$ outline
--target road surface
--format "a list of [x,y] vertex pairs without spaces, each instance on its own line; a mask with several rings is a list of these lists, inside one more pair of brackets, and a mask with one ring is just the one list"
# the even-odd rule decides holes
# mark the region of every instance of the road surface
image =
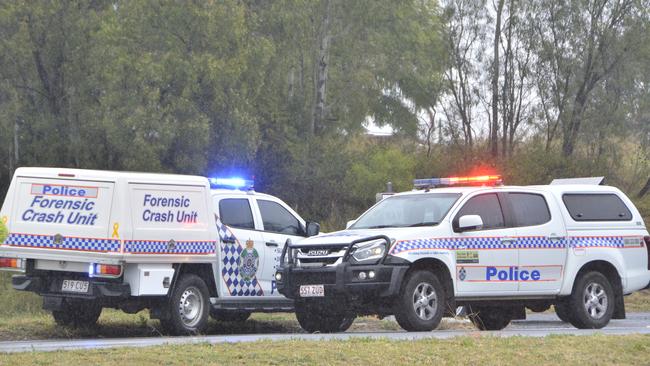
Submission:
[[119,347],[144,347],[171,344],[170,345],[201,343],[215,344],[220,343],[252,342],[263,340],[271,340],[275,341],[286,340],[344,340],[354,338],[384,338],[398,340],[426,339],[430,338],[443,339],[471,335],[479,335],[502,337],[522,336],[535,337],[542,337],[553,334],[562,335],[576,335],[580,336],[596,334],[618,335],[631,334],[650,334],[650,313],[628,313],[626,320],[612,320],[608,326],[599,330],[581,330],[573,328],[570,324],[561,322],[555,314],[529,314],[526,321],[513,321],[506,329],[499,331],[479,332],[475,330],[447,330],[428,332],[381,331],[371,332],[349,332],[333,334],[306,334],[302,333],[284,334],[219,335],[184,337],[158,337],[136,338],[101,339],[61,340],[9,341],[0,343],[0,352],[18,352],[97,349]]

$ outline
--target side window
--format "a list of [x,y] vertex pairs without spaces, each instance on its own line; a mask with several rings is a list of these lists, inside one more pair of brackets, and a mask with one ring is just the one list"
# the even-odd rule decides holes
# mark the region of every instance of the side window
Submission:
[[263,223],[264,231],[279,233],[290,235],[302,235],[302,231],[300,223],[297,218],[292,215],[289,211],[276,202],[264,200],[257,200]]
[[628,221],[632,220],[632,214],[622,200],[615,194],[566,194],[562,197],[565,205],[574,221]]
[[551,218],[550,212],[546,201],[543,195],[527,193],[509,193],[510,202],[513,210],[513,214],[517,223],[517,226],[531,226],[540,225],[549,222]]
[[255,229],[252,213],[248,199],[222,199],[219,203],[219,214],[222,222],[227,225],[234,228],[249,229]]
[[500,203],[496,194],[491,193],[489,194],[483,194],[470,198],[460,210],[454,220],[454,225],[456,226],[460,217],[466,215],[479,215],[483,222],[483,229],[496,229],[505,227],[504,218]]

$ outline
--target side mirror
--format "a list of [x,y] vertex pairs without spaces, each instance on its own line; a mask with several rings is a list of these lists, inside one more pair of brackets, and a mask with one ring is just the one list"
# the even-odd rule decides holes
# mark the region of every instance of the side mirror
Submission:
[[473,230],[480,230],[483,226],[483,221],[479,215],[464,215],[459,218],[458,227],[458,231],[461,232]]
[[319,234],[320,232],[320,224],[316,222],[309,222],[309,220],[306,224],[306,233],[307,237],[315,236]]
[[346,225],[346,229],[350,228],[356,221],[357,220],[349,220]]

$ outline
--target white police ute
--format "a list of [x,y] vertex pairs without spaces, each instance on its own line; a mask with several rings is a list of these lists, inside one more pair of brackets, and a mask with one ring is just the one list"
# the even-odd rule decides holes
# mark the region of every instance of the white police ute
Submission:
[[649,248],[650,238],[641,216],[630,200],[617,188],[597,184],[600,180],[565,180],[542,186],[502,186],[500,176],[481,176],[415,180],[415,190],[396,194],[383,199],[341,231],[289,243],[283,252],[280,268],[276,275],[280,292],[295,300],[296,313],[301,326],[308,331],[333,332],[346,330],[357,315],[394,316],[402,328],[409,331],[428,331],[436,328],[445,314],[453,316],[457,306],[465,306],[473,323],[481,330],[497,330],[506,327],[512,319],[525,319],[526,308],[542,312],[553,306],[559,317],[579,328],[602,328],[611,320],[625,317],[623,296],[650,286]]
[[244,321],[252,312],[292,311],[294,303],[278,293],[274,276],[283,244],[288,239],[295,240],[319,233],[319,224],[306,222],[285,203],[276,197],[255,192],[250,181],[237,178],[221,178],[49,168],[19,168],[15,173],[0,213],[0,218],[9,229],[9,235],[0,246],[0,269],[23,272],[12,277],[13,289],[34,292],[44,297],[44,308],[51,311],[56,322],[63,325],[89,325],[95,323],[104,307],[117,308],[132,314],[148,307],[152,318],[159,318],[164,329],[173,334],[199,333],[205,329],[209,315],[221,320]]

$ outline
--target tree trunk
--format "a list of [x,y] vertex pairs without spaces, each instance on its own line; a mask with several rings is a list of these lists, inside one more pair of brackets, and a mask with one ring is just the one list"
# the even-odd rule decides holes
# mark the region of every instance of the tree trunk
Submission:
[[492,83],[492,123],[490,143],[491,156],[494,158],[498,158],[498,134],[499,130],[498,117],[499,90],[498,86],[499,76],[499,48],[501,29],[501,17],[504,4],[504,0],[499,0],[497,7],[496,21],[494,39],[494,53]]
[[331,0],[325,0],[325,13],[321,24],[321,28],[319,34],[319,46],[316,63],[315,88],[314,99],[312,111],[312,118],[310,126],[310,132],[312,136],[316,132],[317,128],[321,128],[324,119],[326,106],[326,99],[329,65],[329,58],[331,42]]
[[639,192],[637,196],[639,198],[641,198],[645,196],[650,190],[650,179],[649,177],[645,185],[644,186]]

